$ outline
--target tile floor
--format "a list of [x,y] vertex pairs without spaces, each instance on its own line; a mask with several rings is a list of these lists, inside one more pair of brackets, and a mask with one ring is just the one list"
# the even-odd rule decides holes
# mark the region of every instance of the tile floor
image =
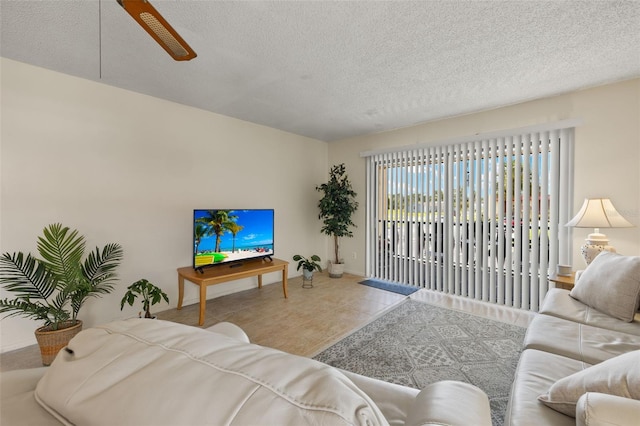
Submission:
[[[378,317],[406,298],[401,295],[358,284],[364,277],[346,274],[341,279],[332,279],[325,273],[315,273],[313,289],[302,288],[302,277],[289,279],[287,300],[283,297],[282,286],[277,283],[207,300],[204,329],[222,321],[231,322],[241,327],[247,334],[252,342],[302,356],[311,357]],[[416,300],[466,312],[526,327],[535,314],[530,312],[425,290],[420,290],[409,297]],[[37,344],[0,355],[0,371],[42,366]],[[199,311],[199,304],[184,306],[182,310],[172,309],[157,313],[159,319],[197,326]]]
[[[314,275],[313,289],[303,289],[301,276],[288,280],[288,298],[284,300],[281,284],[274,284],[212,299],[207,301],[204,328],[222,321],[234,322],[245,331],[253,343],[271,347],[302,356],[312,356],[374,319],[405,298],[404,296],[358,284],[362,277],[346,274],[340,279],[331,279],[324,273]],[[0,354],[0,371],[42,366],[37,345]],[[157,314],[157,318],[197,326],[199,306],[194,303],[180,310],[172,309]]]

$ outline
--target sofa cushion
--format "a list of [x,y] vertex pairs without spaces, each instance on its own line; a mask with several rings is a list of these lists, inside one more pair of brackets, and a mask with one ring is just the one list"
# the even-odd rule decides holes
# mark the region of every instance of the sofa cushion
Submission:
[[537,315],[528,327],[524,341],[524,348],[540,350],[553,353],[591,364],[596,364],[616,356],[635,350],[640,350],[640,336],[605,329],[563,319],[548,315]]
[[557,355],[532,349],[525,349],[520,357],[510,395],[504,422],[505,426],[538,426],[542,425],[565,426],[575,426],[575,419],[549,408],[537,399],[539,395],[547,391],[552,384],[563,377],[573,374],[590,366],[586,363]]
[[415,402],[408,413],[405,426],[448,425],[460,425],[491,426],[490,404],[487,395],[477,387],[468,383],[453,381],[441,381],[430,384],[417,395]]
[[68,345],[69,351],[62,351],[39,382],[35,394],[37,401],[53,415],[65,423],[80,424],[152,424],[156,425],[181,424],[252,424],[258,419],[264,424],[388,424],[370,398],[338,370],[313,360],[246,343],[234,338],[188,326],[157,320],[133,319],[115,322],[80,332]]
[[632,322],[640,301],[640,257],[632,256],[625,256],[603,250],[587,267],[581,275],[575,286],[570,293],[572,297],[602,312],[626,322]]
[[640,399],[640,349],[615,357],[559,380],[552,385],[546,394],[540,395],[538,399],[551,408],[567,415],[575,417],[576,407],[579,398],[587,392],[596,392],[636,399]]
[[373,400],[391,426],[401,426],[405,424],[408,413],[416,403],[416,397],[421,390],[402,385],[388,382],[369,377],[364,376],[345,370],[339,370]]
[[593,326],[640,336],[640,314],[636,314],[634,321],[630,323],[622,321],[599,311],[569,296],[569,291],[561,289],[553,288],[548,291],[540,308],[539,313],[569,320]]
[[57,425],[61,424],[37,403],[34,398],[34,391],[39,381],[46,372],[47,367],[29,369],[8,371],[0,373],[0,425],[23,426],[31,426],[36,425],[40,426]]
[[640,401],[607,394],[588,392],[581,396],[577,403],[576,412],[576,426],[637,426],[640,418]]

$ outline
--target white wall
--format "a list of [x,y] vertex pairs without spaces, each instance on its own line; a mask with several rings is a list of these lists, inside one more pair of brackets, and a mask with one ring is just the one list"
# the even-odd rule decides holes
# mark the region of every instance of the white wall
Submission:
[[[584,198],[609,197],[620,213],[637,227],[632,228],[600,230],[608,235],[618,252],[629,255],[640,255],[640,78],[629,81],[607,85],[554,97],[542,99],[475,114],[452,118],[392,131],[333,142],[329,144],[329,165],[345,162],[362,208],[356,213],[354,238],[341,240],[341,251],[346,263],[345,269],[358,274],[364,274],[365,226],[365,159],[360,157],[360,152],[395,146],[404,146],[419,143],[434,144],[451,138],[557,121],[572,118],[581,118],[585,123],[576,129],[574,207],[576,213]],[[584,268],[584,262],[579,253],[579,247],[592,229],[574,229],[574,268]]]
[[[169,293],[172,307],[177,303],[177,267],[190,265],[192,208],[247,207],[276,208],[276,256],[288,260],[296,253],[330,256],[329,240],[318,232],[316,185],[325,181],[330,166],[344,161],[361,205],[356,217],[355,238],[340,240],[347,271],[364,275],[364,232],[365,160],[358,155],[361,151],[420,143],[436,143],[448,138],[580,117],[585,123],[576,130],[575,210],[579,208],[584,197],[608,196],[628,221],[640,226],[640,79],[600,87],[394,131],[327,143],[53,72],[1,58],[0,209],[0,252],[35,251],[35,242],[43,227],[56,221],[78,229],[87,237],[90,247],[116,241],[124,246],[125,259],[120,270],[121,282],[113,294],[90,302],[80,313],[88,326],[137,314],[137,307],[119,311],[119,300],[128,284],[144,276]],[[0,352],[35,343],[32,330],[39,324],[25,319],[8,318],[0,321]],[[605,230],[620,253],[640,255],[640,227],[630,229]],[[250,279],[208,288],[208,298],[256,286]],[[575,266],[583,265],[577,249],[590,230],[574,230]],[[186,284],[185,304],[197,302],[196,286]],[[266,282],[278,281],[277,273],[266,277]],[[298,275],[292,267],[289,275]]]
[[[124,247],[125,258],[120,270],[120,283],[112,294],[90,301],[79,314],[87,326],[137,315],[138,305],[120,312],[119,302],[128,284],[145,277],[169,294],[172,308],[177,304],[177,267],[191,265],[192,241],[192,209],[197,208],[275,208],[275,256],[289,261],[296,252],[305,255],[326,252],[326,240],[321,237],[316,205],[319,196],[314,187],[327,179],[327,143],[311,139],[35,67],[1,58],[1,90],[0,189],[0,252],[36,251],[36,239],[47,224],[58,222],[77,229],[86,237],[91,248],[115,241]],[[39,323],[19,318],[8,318],[1,321],[0,350],[4,352],[35,343],[33,331]],[[255,278],[209,287],[208,298],[257,286]],[[197,286],[185,285],[185,305],[198,301]],[[279,282],[279,274],[268,274],[264,283]],[[293,267],[289,275],[299,275]]]

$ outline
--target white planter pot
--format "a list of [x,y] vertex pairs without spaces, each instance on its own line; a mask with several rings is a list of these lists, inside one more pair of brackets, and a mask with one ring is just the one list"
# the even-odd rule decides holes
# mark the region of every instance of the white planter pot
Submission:
[[306,269],[303,268],[303,279],[302,288],[307,288],[305,289],[313,288],[313,275],[314,271],[310,271]]
[[329,272],[329,276],[332,278],[341,278],[344,272],[344,264],[342,263],[333,263],[329,262],[329,266],[328,270]]
[[309,271],[309,270],[303,268],[303,276],[305,280],[311,281],[313,278],[313,271]]

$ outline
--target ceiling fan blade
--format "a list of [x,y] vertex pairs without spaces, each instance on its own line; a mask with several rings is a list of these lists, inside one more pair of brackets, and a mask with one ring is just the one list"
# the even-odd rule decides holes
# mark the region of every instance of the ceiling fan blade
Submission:
[[116,0],[151,36],[171,56],[178,61],[185,61],[193,59],[198,55],[195,52],[147,0]]

